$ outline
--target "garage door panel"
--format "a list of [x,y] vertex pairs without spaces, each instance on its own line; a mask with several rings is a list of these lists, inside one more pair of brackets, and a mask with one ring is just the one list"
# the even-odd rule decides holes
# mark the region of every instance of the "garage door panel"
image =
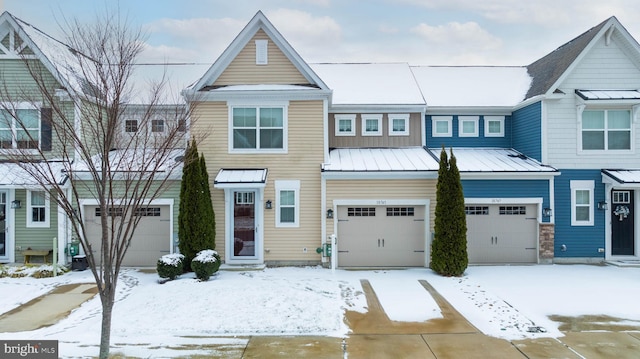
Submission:
[[374,267],[387,266],[425,266],[425,235],[424,206],[399,207],[381,206],[366,207],[340,206],[338,210],[338,266],[370,266]]

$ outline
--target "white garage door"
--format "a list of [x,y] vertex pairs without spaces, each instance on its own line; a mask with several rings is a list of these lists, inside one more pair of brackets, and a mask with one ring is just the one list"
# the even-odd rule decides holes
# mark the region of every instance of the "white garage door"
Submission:
[[[171,214],[169,206],[147,206],[139,209],[138,214],[142,217],[137,227],[133,238],[125,256],[123,263],[124,266],[148,266],[155,267],[159,258],[163,255],[170,253],[171,240],[170,219]],[[100,218],[101,213],[98,206],[85,206],[85,216],[87,236],[97,260],[100,258],[100,239],[101,235]],[[117,213],[111,213],[111,215],[117,215]]]
[[469,263],[474,264],[507,263],[537,263],[538,252],[537,245],[537,205],[532,204],[524,205],[467,205],[465,209],[467,222],[467,243]]
[[398,267],[425,266],[425,206],[373,206],[369,207],[355,206],[338,206],[338,266],[345,267]]

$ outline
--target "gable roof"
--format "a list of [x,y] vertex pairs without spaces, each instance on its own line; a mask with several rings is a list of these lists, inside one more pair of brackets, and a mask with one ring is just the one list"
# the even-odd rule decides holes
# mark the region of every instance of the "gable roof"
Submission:
[[277,30],[260,10],[255,15],[207,71],[190,89],[197,91],[201,90],[205,87],[214,83],[259,30],[263,30],[288,59],[305,78],[311,83],[323,90],[329,90],[328,86],[320,78]]
[[540,95],[546,94],[553,90],[560,84],[564,77],[568,75],[582,56],[590,49],[597,40],[604,36],[611,36],[614,30],[618,30],[629,47],[632,48],[638,58],[640,59],[640,48],[635,40],[621,24],[616,18],[612,16],[606,20],[597,25],[538,60],[527,66],[528,71],[533,80],[531,86],[526,95],[525,99]]

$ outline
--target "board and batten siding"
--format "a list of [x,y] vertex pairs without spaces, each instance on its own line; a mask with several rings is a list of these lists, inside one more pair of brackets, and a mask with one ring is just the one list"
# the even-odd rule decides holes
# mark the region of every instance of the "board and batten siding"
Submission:
[[24,261],[24,256],[20,252],[29,248],[36,250],[53,249],[53,238],[58,236],[58,224],[57,205],[55,200],[51,199],[49,208],[50,220],[50,225],[46,228],[27,228],[27,217],[28,213],[27,198],[27,190],[23,189],[15,189],[15,199],[20,200],[22,205],[20,209],[10,209],[7,203],[7,210],[14,211],[15,227],[15,261],[18,263]]
[[[436,201],[436,188],[437,180],[418,179],[396,180],[362,180],[353,179],[349,180],[327,180],[326,187],[327,209],[334,209],[334,200],[430,200],[430,208],[425,210],[429,217],[429,231],[427,234],[429,241],[431,238],[429,233],[433,233]],[[327,219],[326,224],[326,230],[328,236],[335,232],[334,227],[335,221],[337,217],[333,219]]]
[[[547,163],[557,168],[576,169],[603,168],[636,168],[640,141],[640,123],[632,120],[634,152],[604,153],[578,153],[580,131],[576,107],[578,103],[575,93],[575,89],[637,89],[640,82],[640,69],[631,61],[620,47],[615,33],[609,45],[605,45],[604,40],[600,39],[558,88],[566,94],[561,100],[546,101],[545,105],[547,117],[546,126],[548,157]],[[630,105],[625,108],[631,110]]]
[[542,102],[536,102],[523,108],[514,111],[512,115],[512,147],[516,150],[526,155],[539,161],[542,161],[542,132],[541,128],[542,124]]
[[[264,260],[268,262],[281,261],[320,261],[320,256],[314,251],[320,244],[321,208],[320,167],[324,159],[323,116],[323,101],[309,100],[311,101],[290,101],[288,108],[288,154],[266,154],[254,153],[248,154],[228,153],[229,116],[227,104],[223,102],[208,102],[196,103],[195,118],[193,133],[201,133],[207,129],[214,129],[213,133],[199,140],[198,149],[205,157],[211,185],[211,195],[216,217],[216,248],[223,258],[225,249],[225,213],[224,190],[215,188],[212,183],[220,169],[268,168],[267,184],[264,190],[264,200],[271,200],[274,204],[274,209],[264,211]],[[276,207],[275,182],[279,180],[300,180],[300,227],[292,228],[275,227]],[[307,248],[306,254],[302,249]]]
[[[604,253],[597,252],[599,248],[605,248],[605,211],[594,208],[594,226],[571,226],[571,195],[570,180],[589,180],[594,181],[594,205],[600,201],[605,201],[605,190],[600,169],[585,170],[559,169],[562,175],[555,177],[555,199],[556,205],[554,209],[555,224],[555,257],[593,257],[600,258],[604,257]],[[566,245],[566,251],[561,250],[562,244]]]
[[[310,83],[291,62],[286,56],[267,35],[263,30],[260,29],[216,80],[213,86],[224,86],[244,84],[290,84],[305,85]],[[255,40],[268,40],[268,63],[265,65],[256,65],[256,47]]]
[[[485,115],[464,115],[478,118],[478,136],[468,137],[460,137],[459,132],[459,118],[463,115],[426,115],[425,119],[426,125],[427,147],[432,148],[438,148],[444,146],[447,148],[454,147],[492,147],[507,148],[511,147],[511,133],[512,120],[511,116],[504,116],[504,136],[489,137],[485,136],[485,127],[484,125]],[[433,125],[432,116],[448,116],[452,118],[452,136],[448,137],[433,137]]]
[[383,113],[381,129],[383,133],[379,136],[362,136],[362,118],[361,114],[356,114],[355,125],[355,136],[335,136],[335,114],[331,113],[328,120],[329,148],[354,148],[367,147],[388,148],[414,146],[422,146],[421,131],[421,114],[417,113],[411,113],[409,120],[409,136],[389,136],[389,130],[388,113]]

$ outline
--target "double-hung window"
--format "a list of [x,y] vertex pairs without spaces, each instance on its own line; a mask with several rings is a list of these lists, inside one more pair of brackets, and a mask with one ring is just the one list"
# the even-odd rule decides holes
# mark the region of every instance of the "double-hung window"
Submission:
[[50,202],[47,193],[44,191],[37,191],[27,191],[27,227],[49,227],[50,219],[50,213],[49,208]]
[[272,151],[281,152],[286,149],[286,108],[282,106],[275,107],[267,106],[257,107],[239,106],[232,108],[230,148],[233,151]]
[[162,133],[165,131],[164,120],[162,119],[155,119],[151,121],[151,131],[154,133]]
[[0,109],[0,149],[38,149],[40,141],[40,111],[30,106],[19,106],[12,109]]
[[275,181],[276,197],[276,227],[299,227],[300,199],[300,180],[283,180],[281,181]]
[[581,149],[584,151],[630,151],[632,135],[631,126],[631,110],[585,110],[582,112],[581,131]]
[[574,226],[590,226],[594,225],[594,181],[586,180],[575,180],[570,181],[571,197],[571,224]]
[[132,119],[128,119],[130,120],[125,120],[125,132],[130,133],[136,133],[138,130],[138,120]]

